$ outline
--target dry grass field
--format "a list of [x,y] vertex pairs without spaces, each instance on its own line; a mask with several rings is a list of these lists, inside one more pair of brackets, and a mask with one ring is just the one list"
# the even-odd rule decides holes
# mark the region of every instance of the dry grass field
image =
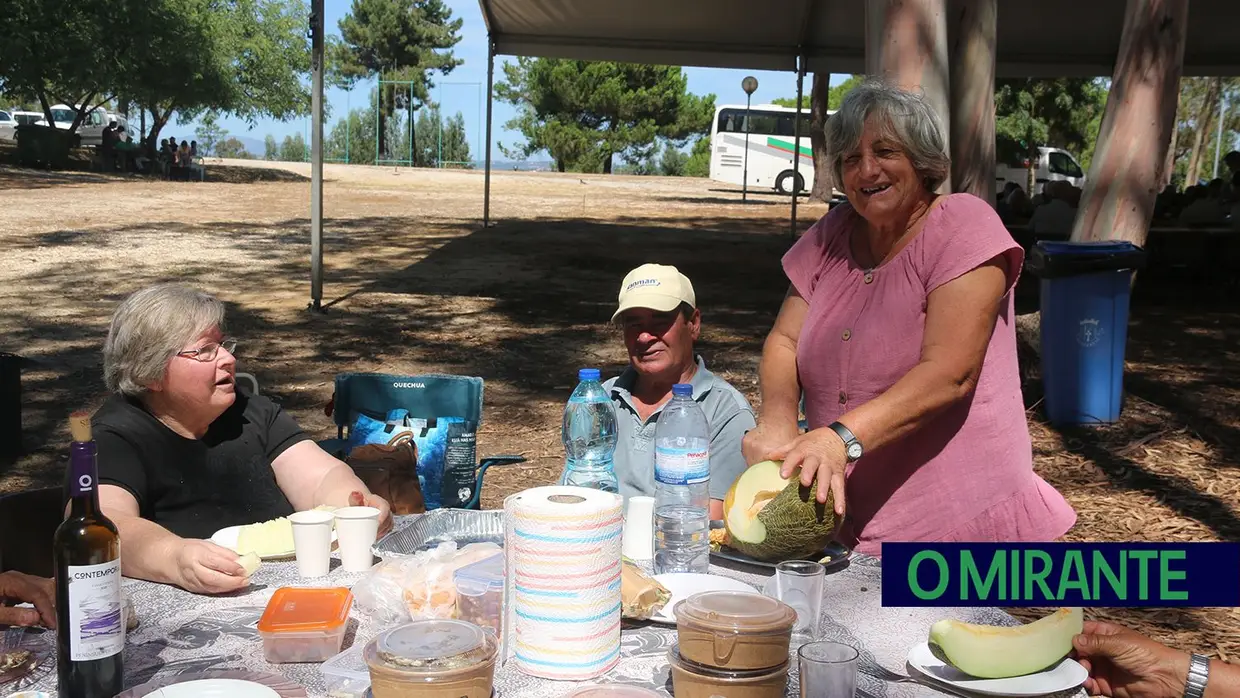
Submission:
[[[492,178],[492,227],[481,226],[483,179],[480,173],[326,165],[324,314],[309,313],[309,169],[306,165],[234,162],[209,163],[208,181],[187,183],[85,173],[45,173],[0,166],[0,350],[24,355],[24,456],[0,465],[0,492],[58,483],[65,456],[67,413],[103,400],[100,350],[110,311],[125,294],[156,281],[174,280],[208,289],[229,303],[230,333],[239,339],[240,369],[258,375],[263,391],[281,403],[316,437],[335,435],[324,409],[339,371],[452,372],[486,379],[485,418],[479,437],[479,454],[519,453],[529,461],[489,472],[483,504],[495,507],[509,491],[553,480],[560,467],[559,419],[579,367],[591,365],[613,376],[626,362],[619,334],[607,325],[623,273],[644,261],[674,263],[693,279],[703,311],[704,336],[699,349],[711,367],[756,401],[759,352],[786,286],[778,261],[790,244],[787,200],[759,193],[742,205],[739,191],[701,180],[500,172]],[[1175,284],[1139,285],[1130,332],[1127,405],[1123,423],[1102,429],[1055,430],[1042,422],[1035,403],[1029,413],[1038,471],[1072,500],[1080,515],[1072,540],[1240,540],[1240,326],[1234,301],[1219,291]],[[1233,660],[1240,652],[1240,612],[1218,610],[1093,612],[1122,620],[1167,641]],[[801,230],[825,212],[824,205],[801,206]]]

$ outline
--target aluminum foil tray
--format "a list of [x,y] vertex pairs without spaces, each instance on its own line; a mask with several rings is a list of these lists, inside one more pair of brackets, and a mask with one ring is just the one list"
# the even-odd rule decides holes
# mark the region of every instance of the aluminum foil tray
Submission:
[[374,544],[372,551],[378,556],[385,559],[410,556],[420,551],[433,548],[444,542],[455,541],[459,546],[479,542],[491,542],[502,546],[504,541],[504,510],[492,510],[478,511],[459,509],[437,509],[416,517],[408,524],[387,534]]

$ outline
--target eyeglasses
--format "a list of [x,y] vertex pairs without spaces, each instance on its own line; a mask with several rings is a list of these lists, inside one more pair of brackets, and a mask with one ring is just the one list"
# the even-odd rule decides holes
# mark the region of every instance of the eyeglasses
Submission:
[[229,338],[218,343],[212,342],[194,350],[179,351],[176,355],[195,359],[202,362],[209,362],[216,359],[218,351],[221,347],[226,350],[229,354],[234,354],[237,344],[237,340]]

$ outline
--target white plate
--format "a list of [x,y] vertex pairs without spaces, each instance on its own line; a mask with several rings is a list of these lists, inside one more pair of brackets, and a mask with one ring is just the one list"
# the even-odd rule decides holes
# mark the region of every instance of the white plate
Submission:
[[653,579],[668,589],[672,595],[668,602],[650,620],[657,622],[675,624],[676,620],[672,610],[678,602],[694,594],[706,591],[735,591],[757,593],[754,587],[744,582],[723,576],[695,573],[670,573],[666,574],[654,575]]
[[[243,526],[230,526],[214,533],[211,538],[211,542],[234,551],[236,551],[237,544],[240,530]],[[260,556],[262,560],[279,560],[295,557],[295,549],[289,549],[288,551],[270,555]],[[335,543],[337,539],[336,531],[333,528],[331,541]]]
[[923,642],[911,649],[907,659],[910,666],[931,679],[965,691],[988,695],[1014,697],[1040,696],[1076,688],[1088,678],[1088,671],[1075,660],[1067,657],[1046,670],[1022,676],[1002,679],[983,679],[970,676],[935,656],[927,642]]
[[145,698],[280,698],[280,694],[268,687],[254,682],[235,679],[205,679],[180,683],[156,689],[153,693],[146,694]]

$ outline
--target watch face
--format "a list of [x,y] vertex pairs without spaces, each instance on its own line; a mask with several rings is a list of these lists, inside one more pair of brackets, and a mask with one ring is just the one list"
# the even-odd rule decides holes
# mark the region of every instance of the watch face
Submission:
[[847,452],[849,458],[853,459],[857,459],[861,457],[862,453],[862,448],[860,444],[853,443],[849,446]]

